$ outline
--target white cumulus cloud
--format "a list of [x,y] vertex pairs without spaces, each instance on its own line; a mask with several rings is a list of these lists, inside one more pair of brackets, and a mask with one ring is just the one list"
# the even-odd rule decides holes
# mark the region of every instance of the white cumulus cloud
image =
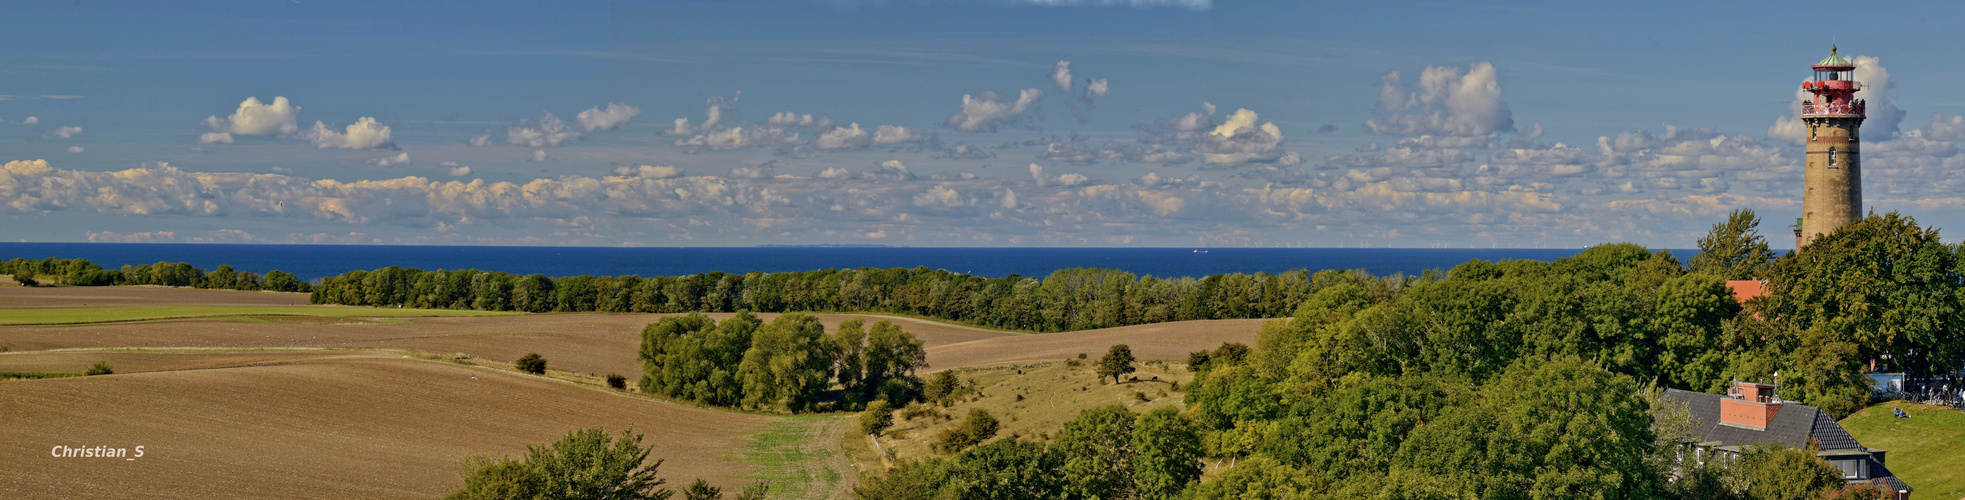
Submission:
[[297,136],[309,139],[317,148],[326,149],[334,148],[363,150],[382,149],[396,149],[391,139],[392,133],[389,127],[378,122],[372,117],[361,117],[358,121],[345,127],[345,132],[337,132],[323,122],[317,122],[312,129],[302,132]]
[[1284,138],[1279,128],[1271,122],[1256,123],[1259,119],[1256,112],[1244,108],[1230,114],[1224,122],[1205,136],[1203,160],[1211,164],[1237,164],[1276,161],[1285,157],[1281,145]]
[[370,165],[386,167],[412,163],[408,152],[403,152],[396,155],[366,160],[365,162]]
[[1034,88],[1021,90],[1018,99],[1011,103],[1002,103],[994,92],[986,91],[978,95],[964,95],[960,112],[947,120],[946,124],[966,132],[977,132],[994,131],[998,125],[1016,121],[1033,104],[1044,95],[1044,91]]
[[78,126],[63,126],[49,132],[46,136],[55,138],[66,139],[72,138],[81,135],[84,130]]
[[298,132],[297,113],[301,108],[293,105],[288,99],[282,96],[276,96],[271,104],[263,103],[255,97],[249,97],[241,103],[234,113],[225,118],[210,116],[202,124],[212,132],[245,135],[289,135]]
[[1416,89],[1408,91],[1400,73],[1396,71],[1390,72],[1379,80],[1380,97],[1375,110],[1375,117],[1364,124],[1371,133],[1390,135],[1426,135],[1467,137],[1486,136],[1515,130],[1511,112],[1500,98],[1497,70],[1489,62],[1479,62],[1464,70],[1451,67],[1429,67],[1422,71]]
[[578,122],[586,131],[609,130],[623,127],[634,117],[640,114],[641,109],[621,103],[609,103],[604,110],[598,106],[578,113],[576,117]]
[[1056,63],[1053,71],[1050,75],[1050,79],[1063,91],[1068,92],[1072,91],[1073,81],[1072,73],[1069,67],[1070,62],[1066,60],[1061,60]]
[[78,146],[71,146],[67,148],[67,152],[72,153],[81,153],[85,152],[85,148]]
[[[522,122],[507,129],[507,144],[537,148],[558,145],[566,141],[579,138],[581,134],[570,127],[562,120],[550,113],[546,113],[538,122]],[[583,117],[582,122],[586,121]]]

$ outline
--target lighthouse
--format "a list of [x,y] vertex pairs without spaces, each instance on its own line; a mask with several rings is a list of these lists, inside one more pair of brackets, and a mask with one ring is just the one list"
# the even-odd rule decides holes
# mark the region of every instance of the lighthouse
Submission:
[[1862,197],[1858,130],[1865,117],[1865,103],[1853,96],[1863,85],[1853,79],[1854,63],[1836,53],[1834,46],[1830,55],[1812,66],[1814,78],[1803,83],[1802,89],[1813,95],[1802,106],[1801,117],[1807,130],[1803,211],[1797,234],[1798,249],[1861,216]]

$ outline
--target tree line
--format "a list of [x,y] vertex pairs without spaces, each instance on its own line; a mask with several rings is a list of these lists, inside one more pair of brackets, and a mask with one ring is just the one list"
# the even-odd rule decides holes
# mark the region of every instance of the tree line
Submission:
[[684,313],[689,312],[815,312],[826,311],[881,312],[923,316],[989,327],[1045,332],[1090,329],[1183,320],[1282,317],[1317,290],[1338,283],[1354,283],[1383,294],[1426,278],[1397,274],[1380,279],[1361,270],[1210,275],[1202,278],[1162,278],[1109,269],[1065,268],[1040,279],[1018,276],[989,278],[924,268],[871,268],[736,274],[713,272],[674,277],[596,276],[587,275],[553,278],[538,274],[526,276],[467,269],[427,271],[394,266],[370,271],[359,270],[327,278],[314,291],[313,302],[326,304],[521,311]]
[[700,313],[665,317],[644,328],[639,356],[645,368],[639,387],[646,392],[712,405],[768,411],[795,412],[857,411],[873,400],[897,407],[911,402],[922,394],[923,384],[914,372],[927,365],[923,341],[890,322],[881,320],[869,329],[861,319],[846,320],[829,335],[817,317],[799,313],[785,314],[766,324],[746,310],[718,323]]
[[163,262],[147,265],[126,265],[117,270],[105,269],[86,259],[64,259],[50,257],[40,260],[16,258],[0,262],[0,274],[12,275],[23,284],[33,285],[41,281],[77,286],[99,286],[144,285],[254,291],[311,292],[314,287],[293,274],[277,270],[270,271],[263,276],[249,271],[239,271],[228,265],[221,265],[211,271],[207,271],[184,262],[173,263]]

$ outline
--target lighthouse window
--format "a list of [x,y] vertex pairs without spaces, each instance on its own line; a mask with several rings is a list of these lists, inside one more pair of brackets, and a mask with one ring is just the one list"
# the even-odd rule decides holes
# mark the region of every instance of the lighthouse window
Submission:
[[1828,152],[1828,164],[1829,168],[1837,168],[1836,164],[1837,160],[1838,151],[1835,147],[1831,147]]

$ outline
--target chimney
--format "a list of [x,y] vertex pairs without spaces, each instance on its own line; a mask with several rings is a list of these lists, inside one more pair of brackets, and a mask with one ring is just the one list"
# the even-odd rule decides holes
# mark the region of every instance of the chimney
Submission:
[[1740,381],[1736,381],[1726,396],[1720,400],[1720,424],[1728,425],[1764,431],[1781,408],[1782,403],[1775,395],[1776,385]]

